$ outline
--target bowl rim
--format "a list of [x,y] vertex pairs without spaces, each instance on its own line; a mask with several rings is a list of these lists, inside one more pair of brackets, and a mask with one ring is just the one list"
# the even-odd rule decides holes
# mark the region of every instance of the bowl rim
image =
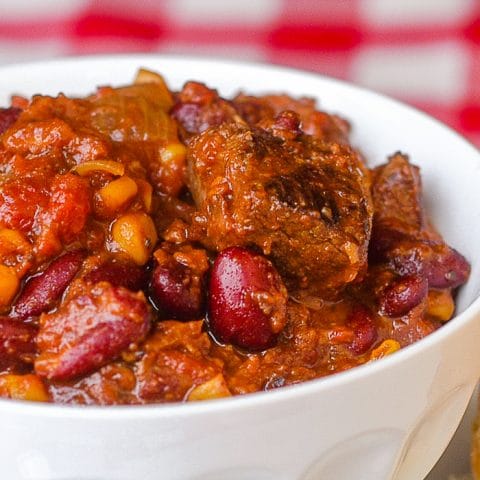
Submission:
[[[469,305],[440,328],[423,338],[378,361],[367,363],[344,371],[277,389],[200,402],[183,402],[137,405],[112,405],[108,406],[92,405],[74,405],[0,399],[0,411],[64,419],[139,420],[166,417],[182,418],[228,411],[232,413],[277,403],[289,402],[297,398],[320,395],[323,391],[359,381],[388,369],[394,369],[396,365],[421,354],[423,350],[431,349],[480,315],[480,294]],[[23,70],[63,67],[78,63],[89,64],[110,61],[121,63],[135,62],[137,68],[143,67],[142,62],[169,62],[182,64],[194,64],[206,66],[215,64],[237,68],[268,71],[280,75],[300,76],[349,90],[356,95],[368,96],[420,117],[446,132],[480,161],[480,151],[470,142],[453,129],[433,117],[414,107],[391,97],[337,78],[311,71],[274,64],[256,61],[233,60],[220,57],[197,55],[189,55],[136,53],[128,54],[73,55],[37,61],[27,62],[11,63],[0,66],[0,72],[5,75],[17,75]],[[203,81],[202,77],[194,80]]]

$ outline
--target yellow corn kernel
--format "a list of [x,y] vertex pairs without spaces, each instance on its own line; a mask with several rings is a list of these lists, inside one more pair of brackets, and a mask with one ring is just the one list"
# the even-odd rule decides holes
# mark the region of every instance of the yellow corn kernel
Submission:
[[386,339],[376,348],[371,352],[370,360],[377,360],[393,353],[397,351],[401,348],[399,342],[395,340],[391,339]]
[[14,268],[19,278],[23,277],[23,276],[29,268],[33,253],[33,247],[20,231],[9,229],[0,229],[0,262],[7,264]]
[[111,212],[115,212],[124,207],[134,198],[138,191],[138,188],[136,182],[128,176],[124,176],[112,181],[98,191],[98,195],[102,201],[103,205]]
[[158,238],[155,226],[150,216],[144,213],[130,213],[120,217],[112,224],[112,237],[119,249],[128,255],[133,261],[139,265],[144,265],[148,260],[151,253],[157,242]]
[[0,307],[8,306],[10,304],[18,290],[20,283],[16,273],[14,269],[10,267],[4,265],[0,265]]
[[71,170],[81,176],[86,176],[96,171],[99,171],[111,174],[115,176],[120,176],[124,175],[125,170],[125,166],[121,163],[109,160],[92,160],[75,166]]
[[204,400],[227,397],[231,396],[231,392],[229,390],[224,378],[222,374],[219,374],[214,377],[206,382],[196,387],[192,390],[188,396],[188,401],[197,401]]
[[150,212],[152,207],[153,189],[150,183],[146,181],[141,179],[136,179],[139,190],[140,196],[147,212]]
[[47,402],[50,400],[48,392],[44,384],[38,376],[33,374],[21,375],[3,374],[5,375],[0,375],[0,397],[5,397],[13,399],[22,400],[43,402]]
[[431,317],[436,320],[443,322],[448,321],[452,316],[454,312],[455,306],[453,298],[449,290],[430,290],[428,294],[427,303],[427,315]]
[[187,150],[183,144],[179,143],[170,143],[161,150],[160,155],[162,162],[168,164],[173,163],[178,165],[183,163],[185,159]]

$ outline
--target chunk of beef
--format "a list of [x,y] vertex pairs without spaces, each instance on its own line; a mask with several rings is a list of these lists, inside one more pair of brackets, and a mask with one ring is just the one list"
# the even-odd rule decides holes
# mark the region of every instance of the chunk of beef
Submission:
[[455,288],[466,282],[470,273],[470,267],[466,259],[458,252],[446,244],[430,224],[426,218],[422,202],[422,194],[419,169],[409,163],[408,158],[398,152],[390,158],[387,164],[378,167],[373,171],[372,188],[372,196],[374,208],[372,239],[370,247],[370,259],[376,263],[386,262],[392,270],[402,277],[412,275],[426,278],[430,288]]
[[424,230],[425,234],[434,232],[428,230],[422,202],[422,194],[419,168],[409,163],[408,158],[400,153],[395,153],[389,160],[387,164],[375,168],[372,172],[372,198],[374,206],[374,228],[388,229],[407,234],[415,235]]
[[318,292],[334,294],[346,284],[360,277],[366,266],[372,212],[368,177],[357,154],[349,146],[321,142],[310,136],[300,134],[291,139],[276,136],[268,131],[231,123],[209,129],[191,140],[188,161],[188,175],[190,187],[201,217],[205,219],[205,245],[218,251],[230,246],[255,246],[271,258],[291,288],[308,288]]

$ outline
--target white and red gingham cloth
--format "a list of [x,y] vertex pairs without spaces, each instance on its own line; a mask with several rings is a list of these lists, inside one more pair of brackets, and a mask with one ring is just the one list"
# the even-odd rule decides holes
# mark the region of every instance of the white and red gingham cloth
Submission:
[[388,94],[419,107],[452,126],[480,147],[480,0],[142,0],[0,0],[0,64],[65,55],[119,52],[145,52],[203,54],[276,63],[312,70],[344,79]]

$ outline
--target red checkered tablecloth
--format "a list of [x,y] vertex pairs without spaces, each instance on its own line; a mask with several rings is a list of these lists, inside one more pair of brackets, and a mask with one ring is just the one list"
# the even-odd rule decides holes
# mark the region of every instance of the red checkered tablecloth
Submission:
[[166,0],[109,0],[103,1],[81,0],[0,0],[0,64],[65,55],[118,52],[146,52],[204,54],[233,58],[257,60],[307,69],[345,79],[388,94],[421,108],[452,126],[480,146],[480,0]]

